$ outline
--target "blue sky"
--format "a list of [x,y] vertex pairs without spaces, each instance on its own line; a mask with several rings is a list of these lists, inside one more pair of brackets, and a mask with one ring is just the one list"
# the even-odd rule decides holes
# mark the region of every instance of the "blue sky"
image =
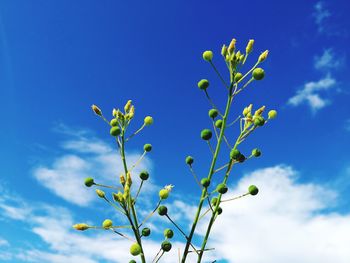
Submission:
[[[202,51],[209,49],[214,50],[214,62],[224,74],[225,67],[220,55],[221,46],[236,37],[239,50],[244,50],[248,39],[255,39],[254,52],[249,63],[264,50],[270,50],[268,60],[263,64],[266,74],[264,81],[254,83],[238,97],[232,110],[232,120],[250,103],[278,110],[278,118],[256,133],[241,147],[247,152],[256,147],[262,148],[263,156],[236,168],[230,184],[230,192],[240,194],[250,183],[258,184],[262,194],[227,206],[213,233],[212,246],[217,248],[208,258],[224,262],[279,262],[286,254],[292,262],[346,262],[350,255],[344,244],[349,243],[350,224],[349,197],[350,166],[348,150],[350,146],[349,67],[349,52],[350,22],[347,11],[350,7],[348,1],[252,1],[248,3],[229,1],[139,1],[127,3],[120,1],[22,1],[0,1],[0,99],[3,122],[0,131],[0,191],[0,262],[125,262],[131,258],[120,251],[128,249],[129,243],[105,232],[76,233],[70,228],[73,223],[86,221],[97,225],[107,217],[119,218],[82,185],[82,178],[90,176],[112,183],[120,167],[108,127],[91,112],[91,104],[97,104],[109,117],[114,107],[122,108],[127,100],[132,99],[136,109],[133,129],[137,129],[147,114],[154,117],[154,124],[129,143],[130,160],[136,160],[144,143],[152,143],[153,149],[140,168],[150,169],[152,180],[144,191],[145,206],[139,212],[144,213],[150,209],[159,189],[168,184],[176,185],[168,204],[185,230],[191,221],[199,192],[183,160],[189,154],[195,156],[196,172],[202,176],[206,173],[211,154],[199,137],[200,130],[211,125],[206,113],[210,107],[197,85],[198,79],[207,78],[212,82],[208,92],[218,105],[224,105],[224,89],[209,65],[202,60]],[[150,250],[159,248],[160,234],[156,232],[147,245]],[[233,140],[240,129],[235,125],[229,132]],[[278,234],[282,231],[291,238],[284,242]],[[183,241],[178,234],[175,243],[180,247]],[[237,248],[237,252],[231,252],[227,243]],[[223,231],[227,235],[224,243],[220,237]],[[164,262],[177,261],[170,255]],[[248,228],[252,238],[247,238]],[[160,219],[151,222],[155,226]]]

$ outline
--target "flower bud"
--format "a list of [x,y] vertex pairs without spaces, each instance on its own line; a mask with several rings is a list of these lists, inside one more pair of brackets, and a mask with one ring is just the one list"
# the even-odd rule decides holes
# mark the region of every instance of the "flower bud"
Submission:
[[230,153],[230,158],[234,160],[238,160],[241,154],[239,150],[237,149],[232,149]]
[[124,186],[126,182],[125,176],[122,174],[120,176],[120,183]]
[[234,75],[234,82],[237,82],[242,79],[243,75],[242,73],[238,72]]
[[127,114],[130,110],[132,101],[130,100],[128,100],[124,107],[125,114],[126,112]]
[[199,81],[198,84],[198,88],[202,90],[206,90],[209,86],[209,81],[207,79],[203,79]]
[[149,126],[149,125],[153,124],[153,118],[150,116],[146,116],[144,119],[144,125]]
[[210,140],[212,136],[212,133],[210,129],[203,129],[201,132],[201,138],[204,140]]
[[73,228],[77,230],[82,231],[86,230],[90,228],[90,226],[84,223],[81,223],[73,225]]
[[203,54],[203,58],[204,60],[209,62],[212,61],[213,56],[213,52],[211,51],[204,51]]
[[112,111],[112,117],[113,115],[116,119],[118,116],[118,112],[114,107]]
[[246,157],[242,154],[240,154],[237,160],[237,161],[241,163],[245,161],[246,159]]
[[129,263],[138,263],[134,260],[130,260]]
[[252,75],[255,80],[262,80],[264,78],[265,74],[263,69],[261,68],[255,68],[253,71]]
[[244,116],[248,116],[251,112],[252,108],[253,105],[251,103],[249,106],[244,108],[243,113]]
[[172,247],[172,245],[169,241],[165,240],[167,241],[163,241],[161,245],[162,250],[166,252],[170,251]]
[[102,116],[102,112],[99,107],[93,104],[92,106],[91,106],[93,111],[94,111],[96,115],[101,116]]
[[118,120],[115,118],[114,118],[110,121],[110,125],[113,126],[117,126],[118,124]]
[[149,173],[146,171],[142,171],[139,175],[140,179],[146,181],[149,177]]
[[213,119],[215,119],[218,115],[218,110],[216,109],[210,109],[208,113],[209,117]]
[[152,145],[150,144],[145,144],[143,148],[145,152],[150,152],[152,149]]
[[225,58],[227,54],[227,46],[225,45],[222,46],[221,55]]
[[102,226],[104,229],[108,229],[112,227],[113,223],[112,220],[108,219],[107,219],[103,221]]
[[239,61],[242,62],[244,61],[245,55],[243,54],[241,54],[239,58]]
[[86,185],[84,186],[90,187],[95,184],[94,179],[90,177],[89,177],[87,179],[86,177],[84,184]]
[[257,195],[259,191],[259,189],[254,185],[250,185],[248,189],[249,193],[252,195]]
[[259,56],[258,61],[260,63],[264,61],[264,59],[265,61],[267,57],[269,52],[268,51],[267,49],[266,51],[265,51]]
[[217,209],[218,215],[222,214],[223,210],[221,207],[218,207],[218,211]]
[[275,110],[270,110],[268,113],[268,119],[273,119],[277,117],[277,111]]
[[112,194],[114,201],[117,202],[121,203],[124,202],[123,194],[119,191],[117,194],[115,193]]
[[135,107],[132,105],[130,109],[129,114],[130,119],[132,119],[134,117],[135,111]]
[[105,198],[105,192],[99,189],[96,189],[96,194],[101,198]]
[[159,206],[158,210],[158,214],[162,216],[166,215],[167,213],[167,207],[165,206]]
[[252,51],[253,47],[254,41],[253,39],[250,39],[246,47],[246,53],[248,54]]
[[220,129],[221,129],[223,123],[224,122],[220,119],[216,121],[214,125],[216,125],[214,126]]
[[119,136],[121,132],[120,128],[117,126],[112,126],[112,128],[110,130],[110,134],[115,137]]
[[187,156],[185,160],[186,164],[190,165],[191,166],[193,164],[194,160],[192,156]]
[[217,193],[218,192],[221,194],[225,194],[228,190],[227,186],[225,185],[227,184],[221,183],[217,186],[216,191],[217,189]]
[[257,148],[256,148],[252,150],[252,156],[257,157],[261,156],[261,151]]
[[142,231],[142,235],[146,237],[150,235],[151,231],[150,228],[143,228]]
[[228,50],[228,51],[231,55],[235,49],[236,41],[236,39],[232,39],[229,45]]
[[265,123],[265,119],[261,116],[255,116],[254,121],[254,125],[259,126],[263,126]]
[[261,116],[265,108],[265,106],[260,107],[258,110],[255,111],[254,116]]
[[216,206],[217,202],[218,202],[218,198],[217,197],[213,197],[211,201],[212,206]]
[[165,229],[164,232],[164,236],[165,238],[169,238],[169,239],[173,237],[174,236],[174,232],[170,229]]
[[168,198],[169,194],[169,190],[165,189],[161,189],[159,192],[159,196],[161,200],[164,200]]
[[131,255],[136,256],[138,256],[141,252],[141,248],[139,244],[138,243],[134,243],[130,248],[130,251]]
[[201,181],[201,185],[205,188],[207,188],[210,184],[210,180],[207,178],[202,178]]

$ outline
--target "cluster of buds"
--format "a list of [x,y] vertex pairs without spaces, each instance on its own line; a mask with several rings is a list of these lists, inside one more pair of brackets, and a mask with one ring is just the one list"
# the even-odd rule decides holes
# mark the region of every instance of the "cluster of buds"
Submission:
[[[258,126],[262,126],[267,122],[263,116],[262,115],[265,109],[265,106],[263,106],[258,109],[254,112],[254,115],[252,115],[252,109],[253,105],[251,103],[249,106],[245,107],[242,113],[244,117],[244,118],[241,119],[244,120],[244,129],[246,129],[250,127],[251,125]],[[276,118],[277,114],[277,111],[275,110],[270,110],[268,113],[268,119],[272,119]]]

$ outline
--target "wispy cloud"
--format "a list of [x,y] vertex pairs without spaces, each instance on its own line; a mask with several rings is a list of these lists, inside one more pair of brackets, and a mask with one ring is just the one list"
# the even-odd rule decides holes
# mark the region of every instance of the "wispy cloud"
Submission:
[[0,247],[3,246],[9,246],[9,242],[7,240],[0,237]]
[[335,53],[334,53],[333,49],[329,48],[330,49],[325,49],[322,54],[323,55],[315,56],[314,59],[314,65],[315,69],[320,70],[325,70],[338,69],[339,67],[343,65],[345,57],[340,58],[336,57]]
[[318,32],[320,33],[324,33],[326,29],[326,25],[325,21],[331,16],[331,12],[327,9],[326,10],[325,3],[322,1],[318,1],[314,6],[313,16],[315,20],[314,19],[316,26],[317,24]]
[[334,88],[336,85],[336,80],[329,75],[323,78],[316,82],[309,82],[305,83],[303,87],[297,91],[295,95],[288,100],[288,104],[293,106],[297,106],[301,104],[305,103],[309,105],[310,109],[314,112],[323,108],[330,103],[330,99],[322,98],[320,92]]

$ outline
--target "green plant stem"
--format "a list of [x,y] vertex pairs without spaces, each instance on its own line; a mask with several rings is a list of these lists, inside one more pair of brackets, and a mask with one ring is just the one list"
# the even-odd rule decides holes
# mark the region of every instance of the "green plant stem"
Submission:
[[[223,138],[225,130],[226,124],[230,109],[233,95],[232,92],[233,85],[231,84],[227,100],[225,112],[223,117],[223,121],[222,128],[220,131],[219,137],[213,157],[207,178],[210,180],[214,172],[215,167],[218,155]],[[200,214],[205,198],[204,198],[207,194],[207,188],[202,188],[202,192],[195,217],[193,222],[189,236],[183,253],[182,262],[183,263],[187,260],[186,259],[191,242],[196,228]]]

